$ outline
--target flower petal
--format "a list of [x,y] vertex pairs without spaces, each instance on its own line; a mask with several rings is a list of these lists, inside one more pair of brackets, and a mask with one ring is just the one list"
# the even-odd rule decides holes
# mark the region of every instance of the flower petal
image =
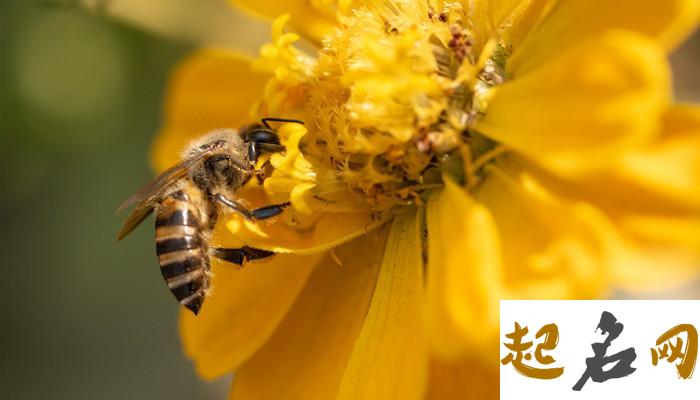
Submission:
[[471,9],[472,18],[478,41],[483,43],[490,38],[497,37],[502,26],[512,15],[519,6],[526,2],[526,0],[465,0],[462,1],[467,9]]
[[653,292],[671,291],[700,278],[700,213],[682,215],[654,214],[643,215],[631,213],[612,215],[618,226],[627,246],[612,271],[612,278],[615,286],[632,294],[648,295]]
[[[584,201],[596,207],[613,223],[619,237],[619,242],[615,247],[610,265],[611,285],[630,294],[669,290],[689,281],[700,272],[700,237],[698,217],[700,213],[697,208],[688,208],[687,201],[679,201],[658,188],[643,185],[616,169],[578,181],[564,180],[549,174],[521,157],[511,156],[501,160],[500,167],[512,176],[519,176],[521,180],[535,181],[559,197]],[[671,165],[676,161],[668,159],[666,164]]]
[[321,258],[321,255],[302,256],[288,255],[278,255],[268,260],[250,263],[239,271],[234,265],[224,263],[216,259],[212,259],[213,274],[212,283],[212,293],[205,303],[199,315],[195,316],[186,311],[181,312],[180,329],[185,353],[194,361],[198,374],[207,379],[214,378],[237,368],[257,351],[270,336],[292,305],[314,267]]
[[623,158],[618,173],[620,179],[635,182],[641,186],[659,193],[689,207],[700,209],[700,106],[676,106],[664,115],[663,136],[652,145],[645,149],[630,153]]
[[526,2],[525,0],[472,0],[473,4],[473,19],[475,23],[486,23],[498,28],[508,19],[519,6]]
[[[496,363],[484,363],[481,359],[467,358],[452,362],[431,360],[427,399],[432,400],[455,399],[472,400],[483,400],[498,399],[499,393],[499,371]],[[492,360],[497,358],[497,349],[490,353]]]
[[249,115],[251,107],[263,92],[268,75],[252,71],[249,64],[252,60],[228,51],[204,50],[192,54],[179,65],[172,76],[166,99],[164,126],[156,138],[153,147],[152,161],[156,170],[162,170],[177,162],[184,147],[192,140],[198,136],[214,129],[231,127],[236,128],[250,121]]
[[561,180],[534,166],[526,160],[513,156],[509,157],[509,174],[526,174],[544,184],[559,196],[589,202],[606,214],[616,226],[624,245],[612,267],[612,278],[615,286],[631,293],[667,290],[689,280],[699,272],[700,258],[700,236],[698,232],[700,209],[700,107],[687,105],[677,105],[664,114],[662,135],[646,147],[626,154],[609,170],[577,180]]
[[440,357],[453,359],[470,351],[477,351],[486,344],[496,340],[498,336],[499,301],[503,294],[502,262],[500,258],[501,249],[495,225],[487,209],[473,200],[459,187],[449,179],[445,179],[445,188],[429,198],[427,210],[428,245],[427,310],[426,316],[429,338],[434,352]]
[[514,52],[508,63],[508,69],[512,76],[518,76],[539,66],[544,64],[558,53],[574,45],[578,42],[610,29],[623,29],[647,35],[658,42],[665,50],[671,50],[691,32],[699,22],[700,10],[700,0],[618,0],[614,1],[604,0],[563,0],[557,2],[548,15]]
[[477,125],[477,129],[489,137],[522,153],[556,173],[568,176],[584,174],[610,165],[624,152],[647,141],[657,133],[661,114],[670,102],[670,74],[665,57],[651,41],[639,35],[623,32],[608,32],[600,37],[586,41],[553,59],[541,68],[494,89],[485,117]]
[[473,23],[477,42],[483,44],[489,39],[502,37],[506,43],[512,43],[516,48],[523,38],[551,7],[555,0],[463,0],[462,3],[469,9],[473,10],[471,19]]
[[[617,222],[630,247],[625,262],[614,270],[617,285],[630,291],[657,290],[676,287],[697,277],[700,272],[700,106],[676,106],[665,115],[663,136],[650,147],[628,155],[621,162],[611,183],[625,190],[625,198],[636,197],[634,204],[647,203],[644,209],[625,202],[615,204],[612,196],[604,198],[602,203]],[[639,198],[649,199],[640,203]]]
[[576,179],[563,180],[549,174],[521,157],[513,155],[502,161],[501,165],[514,173],[526,173],[531,174],[561,195],[590,202],[610,213],[663,214],[676,215],[697,211],[700,207],[700,107],[687,105],[675,105],[663,115],[661,134],[646,146],[626,153],[608,170]]
[[557,0],[523,0],[517,14],[513,16],[511,24],[508,28],[506,39],[513,49],[519,48],[522,42],[545,17],[549,12]]
[[312,399],[328,399],[335,398],[355,342],[365,319],[379,271],[386,233],[374,232],[332,250],[343,265],[339,265],[329,254],[310,276],[305,287],[296,302],[271,338],[264,345],[236,374],[230,399],[278,399],[282,393],[287,398]]
[[337,23],[335,16],[335,8],[330,5],[323,5],[322,2],[310,2],[307,0],[290,0],[286,1],[264,0],[228,0],[235,6],[261,17],[272,20],[283,14],[290,14],[290,21],[294,28],[303,34],[308,38],[319,43],[322,37],[332,29]]
[[600,296],[608,289],[609,280],[607,275],[619,245],[619,238],[607,219],[596,209],[585,203],[569,201],[556,197],[538,182],[525,175],[510,176],[496,166],[487,168],[489,177],[475,190],[475,198],[490,210],[496,225],[501,243],[507,244],[502,253],[504,268],[504,281],[508,298],[547,299],[588,298]]
[[340,386],[339,399],[419,399],[423,397],[427,381],[428,353],[427,343],[423,330],[422,310],[423,306],[423,277],[420,214],[414,211],[396,216],[392,225],[373,298]]
[[[370,212],[360,213],[330,213],[318,212],[308,216],[297,212],[292,209],[288,209],[280,216],[271,220],[253,222],[245,220],[241,215],[232,214],[226,223],[229,230],[236,237],[249,246],[281,253],[311,254],[329,249],[372,231],[384,224],[385,220],[377,220]],[[251,195],[246,195],[246,199],[250,199]]]

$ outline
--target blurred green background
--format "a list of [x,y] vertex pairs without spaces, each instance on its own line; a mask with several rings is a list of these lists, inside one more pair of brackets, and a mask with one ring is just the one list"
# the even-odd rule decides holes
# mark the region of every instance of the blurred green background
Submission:
[[[52,6],[37,0],[0,0],[0,224],[3,261],[0,270],[0,399],[223,399],[229,382],[206,383],[199,380],[182,354],[177,333],[177,306],[162,283],[155,256],[152,230],[149,223],[117,246],[114,238],[123,217],[115,215],[116,206],[151,176],[147,156],[152,137],[160,125],[163,94],[170,69],[200,41],[235,46],[251,53],[267,38],[266,26],[226,10],[224,0],[114,1],[140,9],[129,15],[118,20],[69,6]],[[700,38],[698,34],[672,56],[676,77],[676,93],[679,100],[700,101]]]

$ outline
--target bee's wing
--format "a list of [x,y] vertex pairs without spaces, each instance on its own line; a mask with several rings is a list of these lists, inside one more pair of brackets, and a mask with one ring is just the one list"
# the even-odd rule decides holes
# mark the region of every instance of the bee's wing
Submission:
[[120,240],[127,235],[143,221],[152,211],[155,204],[164,194],[169,185],[178,180],[186,176],[188,169],[203,158],[212,151],[220,147],[220,143],[207,148],[196,154],[183,160],[169,168],[149,182],[128,198],[119,206],[118,212],[124,210],[132,205],[138,204],[128,217],[118,235],[117,240]]
[[132,195],[118,208],[118,212],[136,203],[134,210],[130,213],[117,236],[117,241],[121,240],[140,224],[153,210],[154,205],[164,194],[169,185],[187,175],[187,167],[192,164],[181,162],[163,172]]
[[132,211],[123,225],[117,236],[117,241],[119,241],[129,234],[134,229],[146,218],[150,215],[153,210],[152,204],[151,206],[138,207],[133,211]]

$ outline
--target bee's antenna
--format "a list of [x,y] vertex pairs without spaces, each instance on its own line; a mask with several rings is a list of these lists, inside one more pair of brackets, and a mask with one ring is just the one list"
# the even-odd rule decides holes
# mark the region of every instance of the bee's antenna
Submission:
[[303,125],[304,123],[303,121],[295,119],[276,118],[270,117],[266,117],[261,120],[262,124],[268,129],[272,129],[269,124],[268,122],[279,122],[294,123],[298,123]]

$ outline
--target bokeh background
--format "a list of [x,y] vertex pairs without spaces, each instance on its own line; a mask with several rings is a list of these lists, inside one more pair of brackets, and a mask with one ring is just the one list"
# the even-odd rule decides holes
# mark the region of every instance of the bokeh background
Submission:
[[[211,383],[199,381],[181,351],[177,331],[177,306],[164,286],[158,270],[150,221],[117,246],[115,235],[123,217],[114,214],[118,203],[152,176],[147,159],[150,142],[160,123],[163,97],[169,73],[178,60],[198,45],[232,46],[251,54],[268,38],[267,25],[228,9],[224,0],[111,0],[106,11],[98,3],[63,0],[0,0],[0,246],[0,399],[224,399],[229,383],[224,380]],[[700,101],[700,35],[696,35],[672,55],[677,99],[684,101]]]

